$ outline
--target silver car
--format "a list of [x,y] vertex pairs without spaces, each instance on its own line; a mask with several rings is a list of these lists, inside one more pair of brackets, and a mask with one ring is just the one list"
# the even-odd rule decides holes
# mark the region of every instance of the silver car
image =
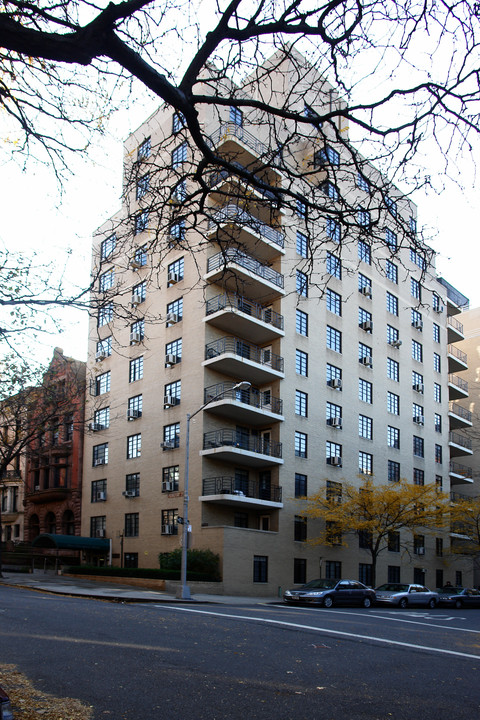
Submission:
[[386,583],[376,588],[376,604],[387,604],[405,608],[409,606],[425,606],[434,609],[439,601],[439,597],[438,593],[431,591],[423,585],[416,584],[390,583]]

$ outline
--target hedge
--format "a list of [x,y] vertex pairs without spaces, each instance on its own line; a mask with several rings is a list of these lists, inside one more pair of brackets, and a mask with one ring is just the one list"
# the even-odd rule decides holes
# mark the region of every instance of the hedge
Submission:
[[[89,576],[90,575],[112,577],[144,578],[153,579],[180,580],[180,570],[170,569],[140,568],[124,568],[108,566],[101,567],[95,566],[80,565],[67,567],[63,569],[63,573]],[[188,570],[187,579],[191,581],[195,581],[214,582],[219,581],[218,575],[214,576],[210,573],[192,571]]]

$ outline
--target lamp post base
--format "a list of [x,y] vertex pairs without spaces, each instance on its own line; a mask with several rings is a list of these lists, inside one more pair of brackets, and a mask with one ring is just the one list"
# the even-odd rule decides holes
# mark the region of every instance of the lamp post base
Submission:
[[181,585],[178,589],[176,593],[176,598],[179,599],[190,600],[191,596],[190,589],[188,585]]

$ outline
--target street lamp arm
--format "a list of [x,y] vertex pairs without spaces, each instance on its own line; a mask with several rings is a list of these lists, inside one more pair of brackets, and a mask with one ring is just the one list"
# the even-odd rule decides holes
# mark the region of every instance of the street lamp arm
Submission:
[[[199,408],[193,413],[187,415],[187,422],[190,420],[203,410],[205,407],[219,399],[220,399],[226,394],[227,390],[223,390],[215,396],[209,399]],[[251,387],[251,383],[247,381],[241,381],[235,385],[230,389],[233,391],[239,389],[247,389]]]

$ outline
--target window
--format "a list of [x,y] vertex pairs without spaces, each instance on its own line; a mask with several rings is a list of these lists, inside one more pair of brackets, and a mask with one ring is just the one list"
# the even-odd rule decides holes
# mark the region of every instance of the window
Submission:
[[413,471],[413,483],[416,485],[420,486],[424,486],[425,476],[424,470],[419,468],[414,468]]
[[400,449],[400,430],[393,426],[387,426],[387,446],[396,449]]
[[181,398],[181,379],[167,384],[164,387],[164,393],[165,397],[171,398],[171,405],[179,405]]
[[106,531],[106,516],[97,516],[90,518],[90,537],[105,537]]
[[459,570],[455,571],[455,586],[459,587],[463,586],[462,577],[462,571],[457,571]]
[[167,327],[176,323],[183,319],[183,298],[180,298],[167,304],[166,308],[167,320]]
[[336,418],[340,419],[342,416],[342,408],[340,405],[330,402],[326,402],[326,420],[328,421]]
[[303,376],[308,376],[308,357],[307,353],[297,349],[296,352],[296,373]]
[[326,300],[327,310],[341,317],[342,311],[342,299],[341,295],[331,289],[327,289]]
[[296,215],[303,218],[306,217],[307,209],[305,202],[301,201],[302,200],[297,199],[296,204]]
[[[326,368],[326,378],[327,384],[331,385],[332,381],[336,380],[341,382],[342,376],[342,370],[338,367],[331,364],[327,363]],[[339,389],[341,389],[341,385],[340,387]]]
[[434,401],[440,404],[441,400],[441,385],[437,383],[434,383]]
[[108,428],[109,426],[110,412],[110,408],[106,407],[95,411],[93,417],[94,425],[97,429],[101,429]]
[[108,371],[99,375],[95,378],[94,391],[94,396],[98,396],[105,393],[110,391],[111,379],[111,373],[112,372]]
[[391,566],[389,565],[387,569],[387,582],[390,583],[400,583],[400,577],[401,579],[400,570],[400,566]]
[[304,297],[308,297],[308,278],[306,274],[298,270],[296,272],[296,290],[298,294]]
[[162,510],[161,519],[161,531],[162,535],[178,535],[178,509],[170,509],[168,510]]
[[144,267],[147,263],[147,253],[146,246],[141,246],[135,250],[134,259],[134,263],[135,267]]
[[307,518],[300,516],[294,516],[294,540],[296,541],[305,542],[307,538]]
[[368,586],[372,585],[372,564],[359,563],[359,581],[364,584]]
[[342,448],[341,444],[329,441],[326,441],[326,458],[328,464],[334,464],[331,462],[334,457],[341,460],[342,452]]
[[163,442],[173,444],[173,447],[178,448],[180,443],[179,444],[180,436],[180,423],[175,423],[164,426],[163,431]]
[[435,453],[434,458],[435,456],[435,463],[442,464],[443,461],[442,456],[442,446],[438,444],[435,444],[434,453]]
[[414,456],[424,458],[424,439],[418,436],[413,436],[413,452]]
[[325,563],[325,578],[328,579],[338,579],[338,580],[342,578],[342,569],[340,561],[330,561],[326,560]]
[[295,457],[307,458],[307,434],[295,430]]
[[304,258],[308,258],[308,239],[304,234],[297,230],[296,237],[296,248],[297,254]]
[[414,546],[413,550],[414,554],[421,555],[425,554],[425,537],[422,535],[414,535]]
[[138,178],[136,186],[136,199],[139,200],[145,196],[149,190],[150,186],[150,176],[148,173]]
[[410,248],[410,260],[418,267],[423,270],[425,270],[427,265],[426,260],[424,254],[417,252],[414,248]]
[[327,544],[334,545],[342,545],[342,534],[340,529],[338,523],[331,521],[326,521],[326,540]]
[[326,331],[326,344],[327,348],[332,350],[338,353],[342,353],[342,333],[338,330],[330,326],[327,326]]
[[100,255],[101,261],[105,261],[114,251],[116,246],[116,236],[117,235],[113,234],[101,242],[100,249]]
[[115,273],[114,269],[109,269],[109,270],[101,274],[99,278],[99,292],[105,292],[109,289],[113,287],[115,278]]
[[263,556],[255,555],[253,559],[253,583],[268,583],[268,556]]
[[144,281],[137,284],[132,288],[132,305],[135,305],[146,300],[146,282]]
[[127,438],[127,453],[126,455],[127,459],[131,459],[136,458],[141,456],[141,433],[137,433],[139,434],[132,435]]
[[366,403],[372,404],[373,400],[373,386],[371,382],[359,378],[359,399]]
[[398,298],[394,295],[387,291],[386,296],[386,303],[387,311],[394,315],[398,316]]
[[389,552],[400,552],[400,533],[397,531],[388,531],[388,542],[387,546]]
[[173,355],[176,359],[176,363],[181,362],[182,354],[182,338],[177,339],[166,344],[165,349],[165,354],[170,356]]
[[443,538],[436,537],[436,556],[441,557],[443,556]]
[[135,215],[135,234],[138,234],[146,230],[148,225],[149,214],[147,210],[145,210]]
[[360,414],[359,413],[358,420],[358,433],[360,437],[371,440],[373,439],[373,421],[370,417]]
[[308,403],[308,395],[300,390],[295,390],[295,414],[303,417],[307,417],[307,413],[308,409],[307,407]]
[[397,203],[391,197],[387,196],[384,197],[386,207],[387,207],[388,212],[393,216],[391,217],[396,217],[397,215]]
[[415,371],[412,371],[412,388],[416,390],[418,392],[423,392],[424,385],[423,384],[423,376],[422,374]]
[[342,271],[341,262],[340,258],[329,252],[327,252],[326,261],[326,269],[329,274],[338,279],[341,279],[342,275]]
[[319,189],[327,196],[335,201],[339,199],[339,192],[335,185],[329,181],[325,181],[320,184]]
[[414,340],[412,340],[412,357],[413,359],[418,361],[419,362],[423,362],[423,348],[422,344]]
[[394,263],[389,260],[386,261],[386,266],[385,270],[387,279],[396,284],[398,284],[398,267]]
[[387,340],[388,344],[392,345],[399,342],[399,333],[398,329],[390,325],[387,325]]
[[411,323],[412,327],[420,331],[424,330],[423,329],[423,323],[422,316],[420,312],[412,308],[411,313]]
[[420,282],[413,278],[411,278],[411,293],[412,297],[413,297],[419,301],[421,301],[421,286]]
[[183,142],[172,151],[171,159],[172,167],[174,169],[180,166],[182,163],[186,161],[187,157],[187,143]]
[[415,421],[419,422],[423,422],[424,412],[424,407],[417,403],[413,403],[412,406],[412,416]]
[[396,394],[389,391],[387,393],[387,411],[392,414],[399,415],[400,413],[400,397]]
[[358,354],[359,360],[363,365],[371,367],[372,365],[372,357],[373,351],[371,347],[363,343],[359,342],[358,345]]
[[294,584],[305,584],[307,575],[306,570],[306,559],[302,558],[294,558],[294,575],[293,580]]
[[359,208],[357,212],[357,222],[361,229],[364,231],[370,232],[371,228],[371,214],[369,211],[362,208]]
[[179,468],[178,464],[173,466],[169,466],[162,469],[162,492],[174,492],[178,491],[179,487]]
[[145,159],[149,157],[151,153],[151,139],[152,138],[148,137],[138,146],[137,151],[137,160]]
[[93,447],[93,453],[92,464],[94,467],[97,466],[104,465],[108,464],[108,443],[103,443]]
[[131,383],[143,378],[143,355],[134,359],[130,360],[129,367],[129,382]]
[[356,184],[358,188],[368,193],[370,192],[370,184],[368,180],[359,172],[357,174]]
[[372,287],[370,278],[367,277],[361,273],[358,273],[358,289],[363,295],[371,297],[372,293]]
[[184,278],[184,258],[182,257],[173,262],[168,265],[167,270],[167,281],[168,287],[178,282]]
[[395,382],[399,382],[399,363],[391,358],[387,358],[387,377]]
[[172,194],[172,200],[181,203],[185,201],[187,194],[187,186],[185,178],[179,182],[173,189]]
[[410,233],[415,234],[417,233],[417,219],[413,217],[410,217],[409,220]]
[[100,356],[104,356],[107,357],[111,355],[112,349],[112,338],[113,337],[109,336],[104,339],[97,342],[96,347],[96,358],[101,360]]
[[326,233],[328,238],[337,243],[339,243],[341,239],[341,227],[339,222],[329,217],[326,223]]
[[178,133],[186,124],[185,118],[182,113],[177,111],[173,114],[172,125],[172,129],[174,134]]
[[107,482],[106,478],[101,480],[93,481],[91,484],[91,503],[103,502],[106,498]]
[[359,464],[359,472],[364,475],[373,475],[373,455],[359,450],[358,460]]
[[98,314],[97,325],[99,328],[107,324],[113,320],[113,303],[109,303],[99,308]]
[[138,537],[139,533],[139,513],[125,513],[124,537]]
[[434,371],[441,373],[441,359],[439,354],[434,352],[433,357]]
[[124,555],[124,567],[127,568],[138,568],[138,553],[125,552]]
[[298,309],[296,311],[296,332],[304,336],[308,336],[308,314]]
[[342,483],[327,480],[326,485],[326,500],[330,503],[337,504],[341,503],[343,490],[342,487]]
[[400,478],[400,464],[396,461],[388,460],[387,467],[387,478],[389,482],[399,482]]
[[436,413],[434,415],[434,425],[435,431],[441,433],[442,431],[442,418],[440,414]]
[[433,338],[434,342],[439,343],[440,341],[440,327],[438,324],[434,323],[433,324]]
[[232,122],[236,125],[241,127],[243,124],[243,115],[242,111],[238,107],[231,105],[230,108],[229,119],[230,117],[230,122]]
[[307,497],[307,475],[303,474],[295,473],[295,498],[302,497]]
[[126,474],[125,491],[131,495],[138,497],[140,494],[140,474],[138,473]]
[[372,333],[373,329],[373,322],[372,317],[373,319],[372,313],[360,307],[358,313],[358,321],[359,327],[367,332]]
[[392,251],[390,252],[394,253],[398,250],[397,238],[396,234],[394,232],[387,228],[385,232],[385,240],[387,247]]
[[369,244],[362,240],[358,240],[358,256],[361,261],[367,263],[365,264],[371,265],[371,248]]
[[144,338],[144,329],[145,323],[144,319],[140,319],[131,324],[130,329],[130,345],[132,345],[142,341]]
[[340,155],[335,149],[327,145],[320,150],[316,151],[314,155],[314,167],[323,167],[329,165],[338,167],[340,163]]
[[169,243],[169,247],[173,247],[178,244],[182,242],[185,238],[185,220],[181,220],[176,223],[171,225],[169,229],[169,237],[170,241]]

